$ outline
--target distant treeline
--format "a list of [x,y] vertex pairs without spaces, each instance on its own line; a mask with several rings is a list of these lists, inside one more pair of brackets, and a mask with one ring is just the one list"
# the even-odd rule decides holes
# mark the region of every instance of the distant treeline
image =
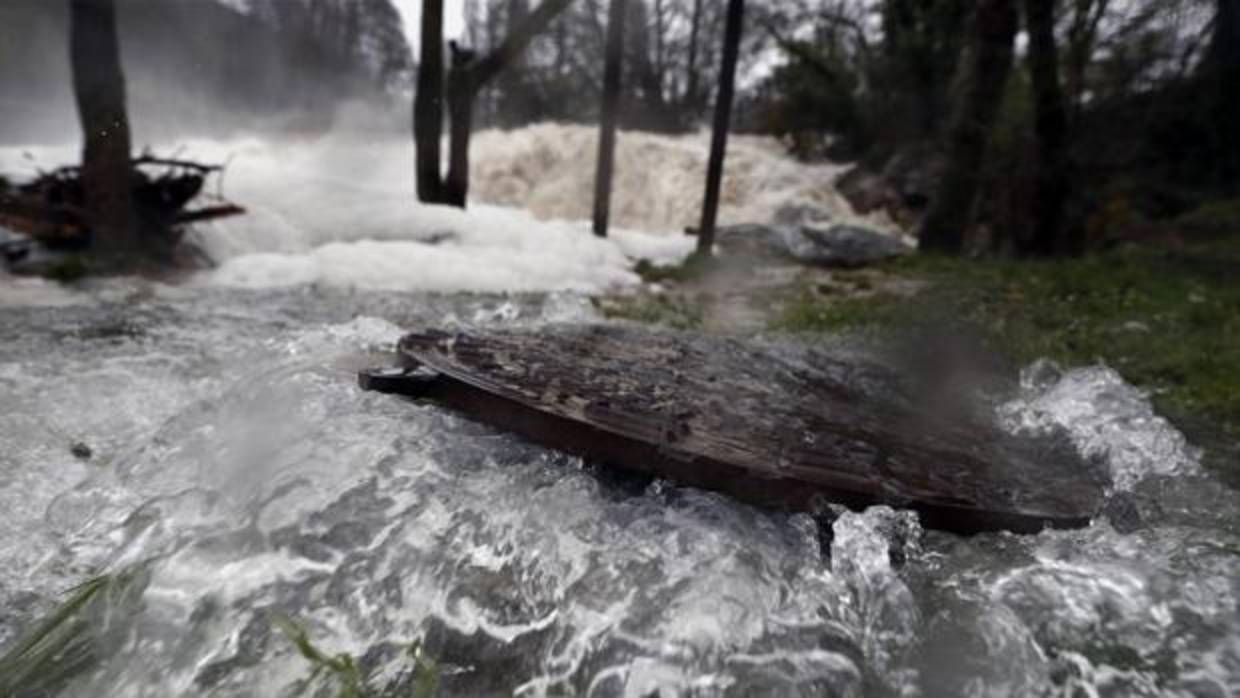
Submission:
[[[131,113],[139,137],[211,133],[265,125],[287,131],[316,130],[329,126],[339,104],[352,99],[381,100],[409,89],[413,64],[399,13],[389,0],[258,0],[242,5],[200,0],[182,2],[117,0],[118,24]],[[2,141],[58,140],[77,131],[69,86],[67,2],[52,0],[5,0],[0,5],[0,135]]]
[[[621,128],[666,132],[687,130],[702,125],[708,115],[719,74],[725,4],[720,0],[631,0],[626,3],[623,80],[624,92],[620,117]],[[609,3],[603,0],[575,0],[496,81],[481,92],[475,120],[482,126],[513,127],[541,121],[590,123],[599,119]],[[494,49],[542,0],[465,0],[466,29],[463,44],[482,55]],[[741,75],[747,74],[764,58],[759,50],[767,41],[759,32],[750,32],[742,49]]]
[[785,137],[799,155],[861,160],[864,166],[851,180],[855,203],[897,208],[911,227],[919,224],[923,242],[950,251],[991,249],[1033,255],[1061,254],[1167,232],[1167,226],[1148,223],[1179,218],[1217,199],[1240,196],[1240,0],[753,0],[750,31],[766,35],[785,55],[768,77],[745,97],[753,126]]

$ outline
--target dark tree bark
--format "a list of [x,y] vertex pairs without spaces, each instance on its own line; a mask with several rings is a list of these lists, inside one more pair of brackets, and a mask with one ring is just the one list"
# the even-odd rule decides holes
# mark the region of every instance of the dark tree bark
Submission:
[[525,50],[534,37],[547,29],[555,19],[573,0],[543,0],[497,47],[484,57],[476,60],[471,51],[462,47],[454,47],[453,68],[449,95],[452,123],[450,134],[449,171],[444,185],[443,202],[464,208],[467,202],[469,182],[469,146],[472,129],[473,104],[481,90],[516,60]]
[[1220,151],[1220,177],[1223,190],[1232,195],[1240,194],[1240,106],[1240,0],[1217,0],[1217,11],[1208,68],[1213,74],[1214,108],[1212,118]]
[[627,9],[627,0],[611,0],[609,10],[601,111],[600,116],[600,128],[593,211],[593,232],[600,237],[606,237],[608,233],[614,161],[614,156],[624,53],[624,38]]
[[744,17],[744,0],[728,0],[720,79],[715,108],[711,147],[708,165],[706,188],[701,219],[698,234],[696,255],[710,255],[713,246],[724,162],[734,94],[735,76]]
[[103,256],[128,257],[139,251],[139,240],[133,207],[130,158],[131,144],[126,108],[125,83],[121,65],[113,0],[70,0],[70,50],[75,96],[83,134],[82,177],[85,204],[94,249]]
[[660,78],[653,60],[650,37],[651,27],[646,6],[642,0],[638,0],[629,6],[627,26],[632,27],[630,40],[626,42],[629,55],[626,61],[631,73],[630,82],[639,89],[645,112],[644,118],[637,122],[644,125],[637,127],[649,130],[657,130],[664,127],[662,122],[665,115]]
[[666,68],[666,20],[663,0],[654,0],[654,30],[655,36],[654,61],[659,80],[660,88],[667,83]]
[[440,168],[441,164],[440,145],[443,127],[444,95],[443,28],[443,0],[424,0],[422,7],[420,61],[414,105],[414,133],[416,156],[416,178],[418,199],[425,203],[444,203],[444,189]]
[[[500,126],[515,127],[528,123],[535,117],[536,109],[526,75],[527,67],[522,54],[516,54],[505,68],[502,79],[498,80],[500,93],[502,100],[499,117]],[[514,35],[528,19],[530,12],[530,0],[507,0],[506,32],[510,36]]]
[[970,44],[960,64],[960,93],[948,127],[947,140],[947,163],[928,211],[919,228],[919,247],[923,250],[959,255],[964,245],[964,232],[970,220],[989,139],[999,108],[1012,60],[1014,40],[1018,24],[1018,16],[1012,0],[978,0]]
[[473,84],[474,77],[471,68],[474,58],[472,52],[452,42],[452,61],[449,75],[448,106],[451,116],[449,142],[449,168],[444,193],[445,203],[464,209],[468,199],[469,145],[472,128],[473,106],[478,88]]
[[[909,121],[894,129],[895,133],[926,139],[933,138],[940,133],[951,75],[958,65],[961,46],[960,38],[969,18],[969,0],[884,0],[881,13],[884,74],[878,88],[892,97],[908,103],[906,111]],[[893,132],[889,125],[885,131]]]
[[1032,234],[1023,251],[1027,254],[1046,256],[1069,251],[1069,241],[1063,240],[1064,208],[1069,189],[1068,164],[1068,121],[1064,96],[1059,75],[1059,59],[1055,39],[1054,0],[1024,0],[1029,42],[1029,60],[1035,109],[1036,156],[1032,216]]
[[698,48],[702,11],[702,0],[694,0],[693,10],[691,20],[687,64],[686,86],[683,101],[689,108],[693,108],[697,103],[699,84],[697,70]]

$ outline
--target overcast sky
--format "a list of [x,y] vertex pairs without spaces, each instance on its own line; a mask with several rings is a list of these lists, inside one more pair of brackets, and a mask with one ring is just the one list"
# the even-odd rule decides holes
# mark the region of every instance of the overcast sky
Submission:
[[[416,52],[418,43],[420,24],[420,12],[423,0],[393,0],[395,5],[401,12],[404,18],[405,28],[410,43]],[[454,38],[459,36],[463,29],[463,10],[464,0],[444,0],[445,22],[445,32],[448,38]]]

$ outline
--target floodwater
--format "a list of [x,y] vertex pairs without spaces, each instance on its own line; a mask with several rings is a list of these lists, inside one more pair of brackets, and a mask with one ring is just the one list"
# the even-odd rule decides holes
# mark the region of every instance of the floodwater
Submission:
[[[596,321],[588,299],[571,293],[513,296],[364,293],[313,287],[253,291],[114,281],[58,297],[59,305],[0,305],[0,655],[56,610],[76,585],[104,573],[131,575],[125,592],[99,597],[80,633],[90,651],[62,681],[43,674],[29,684],[60,696],[294,696],[312,668],[272,618],[289,617],[326,653],[349,653],[375,692],[400,686],[412,667],[406,648],[416,640],[438,664],[442,695],[731,696],[1225,696],[1240,692],[1240,500],[1201,469],[1196,451],[1137,392],[1104,367],[1031,366],[997,414],[1010,429],[1063,429],[1112,481],[1113,506],[1089,528],[1027,536],[988,534],[968,538],[920,529],[915,514],[881,507],[837,517],[826,536],[809,516],[762,511],[713,493],[618,477],[427,405],[358,390],[355,370],[384,361],[402,330],[424,326],[483,326]],[[335,696],[329,679],[308,693]]]

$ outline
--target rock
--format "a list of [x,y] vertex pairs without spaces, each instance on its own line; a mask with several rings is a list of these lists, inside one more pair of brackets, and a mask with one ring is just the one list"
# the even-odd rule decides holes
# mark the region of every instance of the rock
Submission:
[[91,459],[93,455],[93,451],[88,445],[83,442],[76,442],[71,446],[70,451],[75,458],[85,461]]
[[[801,263],[832,267],[854,268],[876,263],[914,251],[902,239],[857,224],[841,223],[820,227],[809,224],[785,224],[741,223],[736,226],[721,226],[715,232],[715,241],[730,253],[751,254],[767,257],[791,258]],[[781,212],[784,219],[814,217],[820,214],[811,207],[790,207]]]
[[804,263],[821,266],[854,268],[871,264],[911,252],[910,248],[898,238],[859,225],[838,224],[823,228],[806,225],[780,225],[741,224],[718,228],[716,241],[728,251],[788,258]]
[[946,159],[938,147],[932,144],[916,144],[896,152],[885,164],[880,175],[893,189],[900,199],[900,204],[909,212],[919,215],[926,208],[941,178],[946,165]]
[[1123,534],[1128,534],[1141,530],[1144,526],[1143,516],[1136,500],[1131,494],[1122,492],[1111,495],[1105,502],[1101,513],[1111,524],[1116,531]]
[[0,257],[7,266],[19,262],[29,254],[34,243],[30,238],[7,227],[0,225]]
[[838,179],[836,187],[858,213],[884,212],[904,228],[914,227],[927,206],[944,169],[945,159],[937,147],[930,144],[915,144],[894,153],[879,170],[862,165],[853,168]]
[[822,225],[831,223],[833,217],[831,212],[823,208],[809,204],[799,204],[793,203],[781,206],[774,214],[774,224],[782,226]]
[[861,166],[856,166],[844,173],[836,183],[837,189],[858,213],[867,214],[877,210],[888,210],[898,203],[898,196],[893,187],[878,173],[873,172]]
[[829,266],[852,267],[864,266],[909,253],[911,249],[896,237],[856,225],[838,224],[824,230],[806,226],[800,228],[801,238],[811,243],[800,251],[793,251],[794,256],[801,260]]

